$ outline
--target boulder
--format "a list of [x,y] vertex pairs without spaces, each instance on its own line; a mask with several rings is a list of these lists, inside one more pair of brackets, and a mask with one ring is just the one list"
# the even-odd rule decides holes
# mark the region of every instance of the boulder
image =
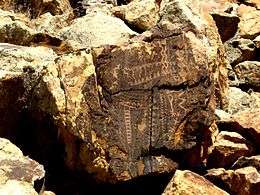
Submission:
[[103,45],[118,45],[127,42],[129,38],[137,34],[129,28],[127,26],[123,21],[119,19],[105,14],[101,12],[91,13],[85,16],[73,20],[72,24],[62,29],[59,34],[59,37],[63,40],[70,43],[75,50],[80,49],[95,47],[99,47]]
[[21,14],[16,14],[6,11],[4,11],[0,9],[0,42],[16,44],[17,45],[29,45],[32,39],[32,37],[35,33],[35,31],[30,24],[30,22],[28,18]]
[[255,155],[257,156],[245,157],[241,157],[232,165],[232,169],[237,169],[250,166],[253,167],[255,167],[258,171],[259,173],[260,171],[260,155]]
[[128,3],[130,4],[119,6],[121,7],[116,7],[114,10],[114,14],[118,16],[124,20],[135,28],[141,30],[139,31],[144,31],[150,29],[157,24],[157,22],[159,19],[159,4],[157,1],[153,0],[135,0]]
[[169,183],[162,194],[163,195],[189,195],[200,194],[209,195],[213,194],[216,195],[228,195],[228,193],[219,188],[209,181],[203,177],[197,174],[187,170],[181,171],[182,170],[177,170]]
[[228,62],[232,65],[230,66],[234,66],[238,63],[248,60],[254,60],[256,56],[256,49],[255,45],[253,41],[249,39],[239,38],[233,38],[225,43],[225,47],[226,55]]
[[242,4],[238,9],[238,14],[240,18],[239,29],[239,35],[244,38],[248,38],[253,39],[259,35],[260,35],[260,23],[259,19],[260,15],[260,11],[253,7],[247,6]]
[[235,132],[233,132],[221,131],[218,135],[213,145],[214,148],[208,159],[208,166],[211,167],[228,167],[232,165],[239,157],[244,156],[248,156],[252,154],[253,154],[253,150],[252,146],[248,143],[248,141],[239,134]]
[[243,195],[254,195],[259,193],[260,189],[260,175],[256,168],[249,166],[250,167],[246,167],[234,170],[226,170],[222,168],[208,170],[208,173],[204,176],[208,179],[214,183],[221,185],[225,189],[232,194]]
[[241,111],[248,110],[256,108],[260,108],[260,97],[259,93],[255,92],[247,93],[238,88],[234,87],[229,87],[228,93],[227,95],[228,103],[229,101],[228,105],[227,109],[226,109],[228,113],[233,114],[237,113]]
[[256,89],[260,87],[260,62],[256,61],[244,61],[244,62],[237,64],[234,68],[234,70],[237,76],[239,84],[250,86]]
[[256,46],[256,48],[260,49],[260,35],[258,36],[253,40]]
[[235,122],[233,123],[235,126],[234,131],[240,132],[250,137],[252,141],[256,144],[256,147],[259,147],[260,141],[260,109],[258,108],[259,109],[255,108],[257,109],[247,110],[243,111],[238,113],[233,116]]
[[72,8],[71,8],[69,0],[30,0],[22,1],[2,0],[0,4],[0,8],[6,10],[10,11],[12,10],[16,12],[20,12],[26,15],[31,18],[36,18],[42,14],[49,12],[53,15],[58,15],[70,12],[72,12]]
[[39,194],[35,190],[33,186],[35,181],[44,178],[45,172],[43,166],[28,157],[24,156],[20,149],[13,145],[8,139],[0,138],[0,168],[0,194],[7,195],[14,195],[18,194],[25,195],[34,195]]

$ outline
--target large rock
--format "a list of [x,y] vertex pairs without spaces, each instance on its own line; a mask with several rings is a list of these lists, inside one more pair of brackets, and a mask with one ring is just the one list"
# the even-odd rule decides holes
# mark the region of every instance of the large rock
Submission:
[[253,39],[259,35],[260,35],[260,23],[259,19],[260,15],[260,11],[253,7],[242,5],[241,4],[238,10],[238,14],[240,18],[239,29],[239,33],[242,37],[247,38]]
[[[167,156],[180,151],[185,158],[189,158],[189,153],[195,148],[198,153],[197,157],[202,161],[208,147],[207,143],[211,133],[210,127],[214,118],[214,85],[219,79],[219,68],[224,66],[222,59],[220,39],[213,26],[206,28],[206,22],[200,18],[199,8],[194,9],[199,14],[194,14],[192,10],[182,1],[164,1],[161,7],[160,15],[161,19],[159,23],[149,31],[132,39],[130,37],[137,34],[132,31],[120,20],[100,12],[89,14],[73,21],[71,25],[63,28],[58,36],[66,42],[70,42],[74,50],[81,50],[57,55],[52,50],[42,47],[27,48],[8,44],[3,45],[1,60],[3,77],[7,82],[14,78],[13,74],[18,75],[21,91],[15,96],[5,105],[4,110],[18,99],[23,109],[30,113],[30,119],[34,121],[41,120],[46,114],[55,126],[53,130],[64,143],[66,151],[66,162],[72,168],[83,169],[100,179],[110,181],[127,180],[145,175],[174,172],[178,164]],[[13,91],[12,83],[4,90]],[[92,51],[85,48],[95,47]],[[48,145],[45,139],[43,146]],[[177,13],[173,17],[172,12]]]
[[208,166],[211,167],[228,167],[232,165],[239,157],[244,156],[248,156],[252,154],[253,153],[253,149],[251,145],[242,136],[235,132],[229,132],[221,131],[217,137],[216,140],[213,145],[214,148],[208,159]]
[[28,157],[23,156],[23,153],[14,145],[8,140],[0,138],[0,149],[1,147],[0,154],[0,194],[7,195],[15,195],[19,194],[24,195],[34,195],[38,194],[33,187],[34,181],[44,178],[45,172],[43,166]]
[[248,60],[254,60],[256,56],[256,50],[255,45],[253,41],[249,39],[239,38],[233,38],[225,43],[225,47],[226,55],[228,62],[233,66],[237,64],[238,63]]
[[72,12],[72,8],[71,8],[69,0],[29,0],[23,1],[4,0],[0,2],[0,8],[6,10],[10,11],[21,12],[25,14],[29,17],[31,18],[35,18],[47,12],[49,12],[54,15],[64,14],[65,13]]
[[167,186],[162,194],[165,195],[192,195],[197,194],[212,195],[210,194],[219,195],[228,195],[228,193],[222,190],[209,181],[203,177],[197,174],[187,170],[183,171],[177,170],[175,174]]
[[244,85],[248,85],[254,88],[259,88],[260,86],[260,62],[256,61],[247,61],[240,63],[235,66],[234,69],[238,79],[239,83],[240,84]]
[[59,34],[60,38],[71,44],[75,49],[81,49],[95,47],[99,47],[103,45],[117,45],[122,44],[128,41],[131,36],[136,35],[136,33],[126,26],[126,25],[123,21],[119,19],[105,14],[101,12],[91,13],[83,17],[75,19],[71,25],[63,28]]
[[229,192],[232,194],[243,195],[252,195],[259,194],[260,188],[260,175],[257,170],[253,167],[249,166],[250,167],[246,167],[235,170],[226,170],[222,168],[208,170],[208,172],[205,177],[214,183],[218,184],[222,183],[223,187]]
[[229,103],[227,109],[226,109],[228,113],[233,114],[237,113],[241,111],[247,110],[260,108],[260,97],[259,93],[255,92],[250,93],[250,94],[245,92],[238,88],[234,87],[230,87],[228,91],[227,98]]
[[129,3],[129,4],[114,8],[114,13],[125,20],[128,23],[132,25],[136,28],[142,30],[146,30],[151,28],[156,25],[158,20],[159,20],[159,7],[160,7],[158,2],[154,0],[134,0]]
[[250,166],[255,167],[258,171],[259,173],[260,171],[260,155],[255,155],[257,156],[245,157],[241,157],[232,165],[232,169],[236,169]]

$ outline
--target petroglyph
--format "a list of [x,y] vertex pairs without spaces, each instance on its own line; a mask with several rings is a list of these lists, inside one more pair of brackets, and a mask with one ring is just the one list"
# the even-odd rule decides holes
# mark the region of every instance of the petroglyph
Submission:
[[[139,175],[167,171],[162,167],[167,165],[167,159],[158,161],[150,160],[155,158],[151,153],[160,149],[172,151],[176,150],[189,149],[192,147],[197,135],[188,126],[191,118],[196,122],[201,123],[202,118],[193,116],[197,111],[206,109],[208,106],[206,100],[213,95],[213,91],[203,80],[210,80],[206,56],[201,45],[195,45],[201,42],[189,40],[196,37],[183,35],[167,38],[161,40],[155,40],[151,42],[137,42],[122,46],[114,47],[107,49],[96,60],[96,67],[98,82],[110,98],[106,98],[108,111],[107,129],[109,133],[107,140],[110,147],[115,147],[124,152],[127,158],[120,161],[118,157],[110,156],[112,164],[112,170],[117,170],[116,173],[122,177],[123,175],[131,178]],[[200,58],[194,58],[194,55],[198,55],[197,48],[201,48]]]

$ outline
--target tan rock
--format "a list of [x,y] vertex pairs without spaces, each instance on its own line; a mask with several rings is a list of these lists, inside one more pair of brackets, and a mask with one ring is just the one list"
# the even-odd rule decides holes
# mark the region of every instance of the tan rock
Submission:
[[244,156],[248,156],[252,154],[253,153],[253,149],[251,145],[246,142],[248,141],[239,134],[235,132],[231,132],[221,131],[218,135],[213,145],[214,148],[208,159],[208,166],[213,167],[227,167],[232,165],[239,157]]
[[258,36],[254,39],[254,44],[255,42],[256,48],[258,48],[259,50],[260,46],[260,35]]
[[242,5],[241,4],[238,10],[238,14],[240,18],[239,29],[239,33],[242,37],[247,38],[253,39],[259,35],[260,33],[260,23],[259,19],[260,15],[260,11],[253,7]]
[[114,12],[115,14],[122,18],[130,24],[141,30],[146,30],[150,29],[157,24],[157,22],[159,19],[159,3],[156,2],[156,0],[134,0],[129,3],[129,4],[114,8]]
[[239,84],[243,84],[251,86],[255,88],[259,88],[260,86],[260,62],[256,61],[244,61],[244,62],[237,64],[234,68],[236,74],[238,79]]
[[257,92],[247,93],[238,88],[234,87],[230,87],[228,91],[227,98],[229,103],[227,108],[227,112],[231,114],[234,114],[244,110],[258,108],[260,108],[260,96]]
[[231,194],[244,195],[254,195],[259,193],[260,187],[260,175],[257,170],[253,167],[249,166],[250,167],[246,167],[235,170],[226,170],[222,168],[208,170],[208,173],[204,176],[207,178],[214,183],[214,182],[219,183],[219,181],[223,182],[225,185],[227,189],[225,189],[231,193]]
[[14,145],[8,140],[0,138],[0,194],[7,195],[15,195],[19,194],[24,195],[35,195],[37,194],[33,186],[35,181],[44,178],[45,172],[43,166],[28,157],[23,156],[22,152]]
[[21,14],[16,14],[6,11],[4,11],[0,9],[0,42],[10,43],[20,45],[29,45],[29,44],[32,39],[33,34],[35,34],[35,30],[31,28],[30,23],[28,18]]
[[212,195],[212,194],[217,195],[228,195],[228,193],[222,190],[213,184],[203,177],[197,174],[187,170],[183,171],[177,170],[169,183],[162,194],[165,195],[193,195],[197,194]]
[[80,18],[75,19],[71,25],[62,29],[60,33],[60,38],[68,42],[76,49],[80,49],[94,47],[98,47],[104,45],[117,45],[122,44],[128,41],[131,36],[136,35],[136,33],[127,27],[123,21],[119,19],[105,14],[101,12],[92,13]]
[[14,180],[8,180],[5,184],[1,185],[0,186],[0,194],[3,195],[34,195],[38,195],[38,194],[32,186],[32,185],[26,182]]
[[260,0],[241,0],[241,2],[247,5],[252,6],[258,9],[260,9]]

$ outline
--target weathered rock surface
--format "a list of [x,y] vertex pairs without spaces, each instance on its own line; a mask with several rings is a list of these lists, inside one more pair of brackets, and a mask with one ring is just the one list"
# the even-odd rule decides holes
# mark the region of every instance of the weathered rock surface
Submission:
[[241,157],[232,165],[232,169],[236,169],[250,166],[255,167],[258,171],[259,173],[260,171],[260,155],[255,155],[257,156],[245,157]]
[[256,48],[258,48],[259,50],[260,46],[260,35],[258,36],[254,39],[254,44],[255,42]]
[[208,173],[204,176],[208,179],[214,183],[221,185],[229,192],[232,194],[243,195],[252,195],[259,194],[260,190],[260,175],[256,168],[249,166],[250,167],[246,167],[235,170],[226,170],[222,168],[208,170]]
[[254,59],[256,56],[255,46],[253,41],[249,39],[245,39],[241,38],[237,39],[236,38],[230,40],[225,43],[225,47],[226,55],[228,62],[233,66],[240,62],[242,62],[248,60],[254,60]]
[[241,4],[238,10],[238,14],[240,18],[239,29],[239,33],[242,37],[247,38],[253,39],[259,35],[260,33],[260,23],[259,19],[260,15],[260,11],[253,7],[242,5]]
[[177,170],[175,174],[165,189],[165,191],[161,194],[166,195],[186,195],[203,194],[208,195],[212,194],[217,195],[228,195],[228,193],[222,190],[209,181],[203,177],[197,174],[187,170],[183,171]]
[[83,17],[75,19],[71,25],[62,29],[59,34],[59,37],[67,42],[69,42],[75,50],[80,49],[95,47],[99,47],[103,45],[119,45],[124,43],[128,41],[131,36],[136,35],[136,33],[126,26],[124,22],[119,19],[105,14],[101,12],[91,13]]
[[129,3],[129,4],[114,8],[114,14],[118,15],[119,17],[123,19],[136,28],[142,30],[147,30],[153,27],[157,24],[157,22],[159,19],[159,2],[158,2],[154,0],[134,0]]
[[248,85],[257,88],[259,88],[260,84],[260,62],[256,61],[246,61],[241,63],[240,63],[235,66],[234,69],[238,79],[240,85],[241,84]]
[[72,12],[72,9],[69,0],[24,0],[20,1],[14,0],[16,1],[10,0],[4,0],[0,2],[0,8],[6,10],[10,11],[11,10],[17,12],[21,12],[25,14],[29,17],[31,18],[35,18],[47,12],[49,12],[53,15],[57,15]]
[[45,172],[43,166],[28,157],[23,156],[23,153],[14,145],[10,141],[6,139],[0,138],[0,194],[7,195],[15,195],[19,194],[24,195],[34,195],[38,194],[33,187],[34,181],[44,178]]
[[214,148],[208,159],[208,166],[211,167],[228,167],[232,165],[239,157],[244,156],[248,156],[252,154],[253,150],[252,146],[248,143],[246,139],[241,136],[241,135],[235,132],[231,132],[221,131],[218,135],[213,145]]
[[228,94],[227,92],[228,105],[227,109],[226,109],[228,113],[233,114],[237,113],[241,111],[247,110],[260,108],[260,97],[259,93],[255,92],[250,93],[250,94],[245,92],[238,88],[234,87],[229,87]]

